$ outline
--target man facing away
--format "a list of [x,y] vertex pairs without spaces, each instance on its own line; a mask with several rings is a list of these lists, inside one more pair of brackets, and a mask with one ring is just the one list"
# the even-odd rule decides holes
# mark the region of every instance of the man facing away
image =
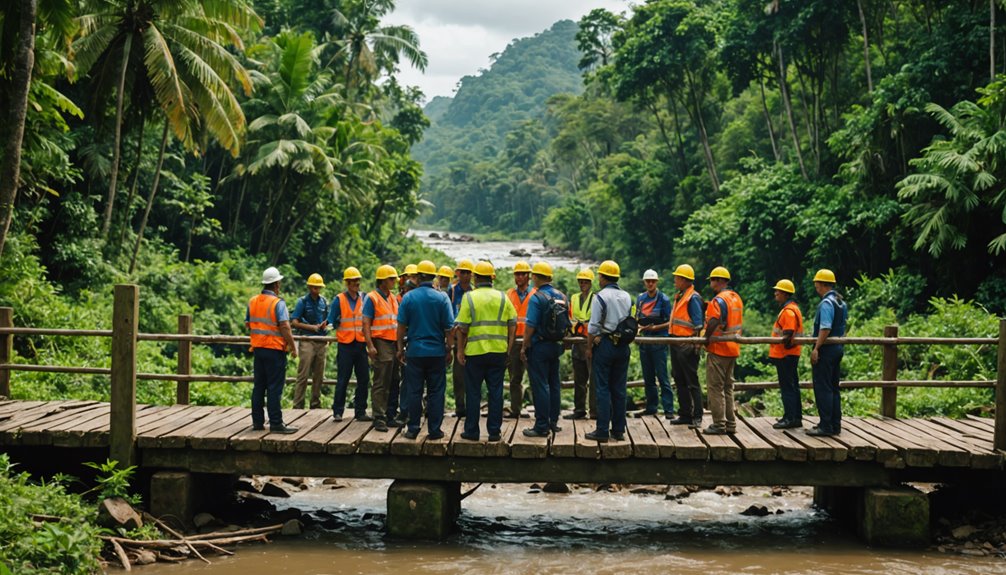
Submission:
[[508,354],[514,343],[516,328],[517,313],[508,297],[492,287],[493,266],[489,262],[481,261],[476,264],[474,269],[475,289],[464,296],[457,319],[457,362],[465,368],[466,401],[467,411],[461,438],[474,441],[479,440],[479,425],[482,383],[486,384],[488,401],[487,430],[490,442],[500,441],[503,415],[503,382]]
[[561,431],[558,422],[560,413],[561,383],[559,376],[559,363],[563,348],[563,334],[552,333],[559,320],[556,314],[565,313],[567,327],[571,325],[571,317],[565,296],[551,285],[553,274],[552,266],[540,260],[532,268],[532,277],[536,290],[529,304],[524,338],[522,344],[521,358],[525,362],[531,384],[535,413],[535,426],[522,430],[524,435],[530,437],[547,437],[549,433]]
[[450,301],[445,294],[435,289],[432,283],[438,270],[432,262],[425,260],[417,265],[419,284],[417,288],[408,292],[403,299],[398,311],[397,352],[398,360],[405,364],[404,375],[408,415],[407,430],[403,436],[408,439],[414,439],[418,437],[422,412],[422,400],[424,388],[427,394],[426,411],[429,439],[439,439],[445,437],[441,429],[444,413],[446,378],[446,364],[451,360],[451,348],[449,340],[454,322],[454,317]]
[[288,352],[296,359],[297,351],[290,326],[287,306],[279,294],[283,277],[275,267],[269,267],[263,272],[261,293],[251,298],[247,307],[245,322],[250,331],[251,347],[254,359],[254,381],[251,400],[253,429],[257,431],[266,429],[264,408],[268,408],[269,432],[287,434],[296,432],[297,428],[286,426],[282,420],[281,401],[285,379]]
[[321,408],[321,387],[324,376],[328,343],[319,339],[327,335],[328,302],[320,292],[325,286],[322,275],[315,273],[310,275],[307,282],[308,293],[298,298],[290,323],[300,336],[306,336],[298,344],[299,358],[298,370],[293,401],[293,409],[303,409],[305,404],[305,395],[308,378],[312,376],[311,396],[309,405],[311,409]]
[[[506,294],[517,312],[515,337],[524,337],[525,333],[528,306],[535,289],[529,287],[531,267],[524,261],[519,261],[514,265],[513,272],[515,287],[508,290]],[[523,400],[523,380],[526,367],[521,357],[521,346],[511,346],[507,359],[507,364],[509,372],[510,416],[516,418],[521,416]]]
[[595,297],[596,301],[588,327],[588,356],[592,361],[592,375],[597,397],[597,424],[595,430],[584,435],[588,439],[606,443],[611,437],[619,441],[623,440],[626,427],[626,400],[627,372],[631,350],[627,343],[615,341],[612,337],[620,323],[632,314],[632,297],[619,287],[620,268],[615,261],[602,262],[598,269],[599,281],[601,288]]
[[335,328],[338,346],[337,357],[337,383],[332,407],[334,421],[342,421],[350,377],[355,372],[357,382],[354,397],[355,418],[359,421],[373,421],[366,413],[370,373],[363,329],[363,298],[360,293],[360,284],[362,275],[357,268],[352,266],[345,269],[343,276],[345,291],[338,295],[329,312],[329,324]]

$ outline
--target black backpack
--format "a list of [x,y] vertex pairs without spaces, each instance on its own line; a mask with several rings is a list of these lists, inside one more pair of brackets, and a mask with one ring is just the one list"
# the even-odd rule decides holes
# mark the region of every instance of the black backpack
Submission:
[[539,295],[546,301],[536,332],[543,340],[553,342],[560,342],[568,335],[572,327],[568,304],[564,297],[553,297],[539,291],[534,294]]
[[[614,345],[619,347],[626,346],[633,342],[638,332],[639,325],[637,320],[634,316],[630,314],[617,323],[614,331],[607,335],[612,341]],[[604,325],[607,308],[606,304],[602,298],[596,297],[602,306],[601,324]]]

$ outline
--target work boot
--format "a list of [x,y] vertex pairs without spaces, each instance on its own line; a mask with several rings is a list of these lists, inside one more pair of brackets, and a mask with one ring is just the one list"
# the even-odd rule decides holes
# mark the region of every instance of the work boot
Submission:
[[574,411],[573,413],[567,414],[563,416],[564,419],[571,420],[579,420],[586,419],[587,415],[586,412],[580,411]]
[[369,422],[373,421],[373,417],[370,416],[365,413],[361,414],[359,414],[355,416],[355,420],[357,421],[364,422]]
[[374,430],[380,432],[385,432],[389,430],[387,423],[384,419],[376,419],[373,424]]
[[585,439],[596,441],[600,443],[606,443],[609,441],[609,437],[605,435],[600,435],[596,429],[595,431],[589,432],[585,434]]
[[270,433],[285,434],[292,434],[297,432],[298,428],[288,426],[281,424],[278,426],[272,426],[271,424],[269,429]]

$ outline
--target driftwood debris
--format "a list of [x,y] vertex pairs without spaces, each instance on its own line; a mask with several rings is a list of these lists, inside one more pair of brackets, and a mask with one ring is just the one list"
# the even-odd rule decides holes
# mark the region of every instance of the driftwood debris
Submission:
[[205,562],[210,563],[202,554],[209,551],[227,555],[234,554],[221,546],[252,542],[268,542],[268,535],[280,532],[284,526],[280,524],[259,528],[228,532],[222,531],[187,537],[172,529],[161,521],[154,519],[155,524],[176,539],[139,540],[110,536],[101,537],[110,544],[117,558],[126,571],[131,571],[132,566],[141,556],[153,551],[158,560],[175,562],[194,556]]

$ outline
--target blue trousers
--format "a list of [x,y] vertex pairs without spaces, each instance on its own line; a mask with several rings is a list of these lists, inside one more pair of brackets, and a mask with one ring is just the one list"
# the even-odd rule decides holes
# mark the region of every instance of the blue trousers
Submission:
[[356,416],[362,416],[366,414],[370,375],[369,362],[365,342],[355,342],[348,344],[339,343],[337,355],[337,383],[332,407],[334,416],[343,416],[347,395],[347,389],[351,376],[355,372],[357,382],[354,397],[354,410]]
[[604,337],[594,349],[592,357],[592,374],[597,396],[597,419],[596,434],[600,437],[608,437],[609,429],[614,434],[623,434],[626,428],[626,395],[627,373],[630,356],[630,346],[615,346],[608,337]]
[[405,393],[407,397],[408,431],[418,433],[420,428],[420,422],[423,411],[422,403],[424,387],[427,395],[426,414],[429,434],[440,432],[444,415],[446,380],[446,361],[443,355],[430,357],[407,357],[404,372]]
[[638,347],[644,383],[646,399],[646,412],[655,414],[658,410],[658,401],[665,415],[670,416],[674,414],[674,395],[669,381],[667,367],[668,347],[664,345],[649,345],[643,344]]
[[285,381],[287,361],[287,354],[283,351],[264,348],[253,348],[253,363],[254,379],[251,402],[252,406],[252,421],[254,426],[263,426],[265,421],[265,408],[267,408],[270,426],[281,427],[283,423],[281,408],[281,402]]
[[773,358],[769,360],[776,365],[780,388],[780,392],[784,410],[783,419],[790,422],[798,423],[802,421],[802,414],[801,395],[799,386],[798,369],[799,356],[794,355],[781,358]]
[[506,367],[506,353],[488,353],[474,356],[467,356],[465,366],[466,416],[464,424],[464,434],[469,435],[479,436],[479,426],[482,382],[486,384],[488,396],[488,408],[487,429],[488,435],[500,435],[503,417],[503,390]]
[[836,433],[841,431],[841,407],[839,383],[840,379],[840,366],[844,353],[844,347],[837,345],[825,345],[820,348],[818,363],[812,366],[812,375],[815,400],[820,418],[819,428],[825,431]]
[[558,423],[560,413],[561,389],[561,382],[559,378],[559,359],[563,351],[562,344],[557,342],[536,341],[527,351],[527,370],[531,385],[535,415],[534,430],[540,433],[546,433]]

